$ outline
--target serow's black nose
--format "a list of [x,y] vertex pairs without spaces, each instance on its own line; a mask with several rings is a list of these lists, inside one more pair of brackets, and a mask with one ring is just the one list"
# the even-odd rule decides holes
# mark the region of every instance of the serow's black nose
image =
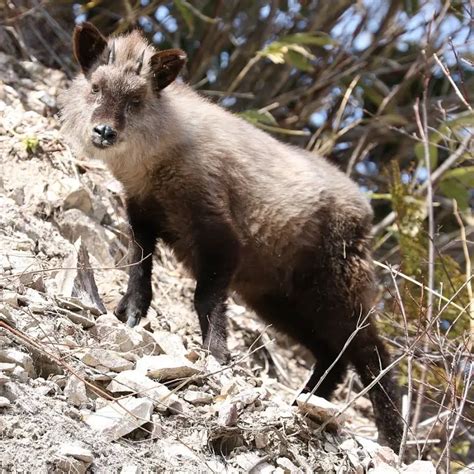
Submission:
[[103,144],[113,144],[116,140],[117,136],[117,132],[113,128],[108,125],[103,124],[99,124],[93,128],[95,138],[100,139]]

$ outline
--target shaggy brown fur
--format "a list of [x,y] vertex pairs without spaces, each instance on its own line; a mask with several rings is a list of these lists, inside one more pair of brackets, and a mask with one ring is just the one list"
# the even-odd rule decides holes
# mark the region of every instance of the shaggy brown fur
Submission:
[[[374,277],[370,252],[371,208],[354,183],[328,162],[305,151],[283,144],[239,118],[202,98],[189,87],[173,82],[185,61],[185,55],[180,49],[157,52],[136,32],[106,40],[91,24],[82,24],[74,32],[74,51],[82,71],[62,98],[63,132],[83,154],[102,158],[125,189],[128,213],[133,236],[132,262],[128,288],[116,311],[118,317],[133,327],[147,313],[151,300],[152,255],[157,238],[163,239],[196,278],[195,305],[199,318],[204,344],[217,357],[222,359],[226,352],[226,332],[225,301],[230,291],[235,291],[265,320],[294,338],[310,350],[318,360],[305,390],[313,389],[340,351],[360,320],[370,312],[374,303]],[[329,397],[342,377],[348,364],[352,362],[366,386],[391,361],[373,323],[360,331],[316,391],[319,396]],[[389,374],[370,391],[379,433],[393,448],[398,449],[402,430],[397,389]]]

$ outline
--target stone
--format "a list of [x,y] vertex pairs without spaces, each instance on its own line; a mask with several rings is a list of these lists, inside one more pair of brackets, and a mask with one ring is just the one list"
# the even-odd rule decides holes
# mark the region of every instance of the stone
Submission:
[[0,408],[5,408],[10,406],[11,404],[10,400],[8,398],[1,396],[0,397]]
[[115,266],[115,262],[111,250],[115,236],[93,219],[77,209],[70,209],[62,213],[58,222],[61,234],[72,243],[76,242],[80,237],[91,253],[101,266],[111,268]]
[[128,397],[112,403],[98,410],[97,412],[84,416],[84,421],[93,429],[101,433],[107,441],[114,441],[138,428],[144,424],[150,421],[153,409],[153,405],[150,400],[143,398]]
[[69,456],[88,464],[92,463],[94,458],[90,449],[84,448],[81,444],[72,442],[68,442],[61,445],[59,451],[59,455],[64,456]]
[[198,404],[207,404],[211,402],[212,402],[213,398],[212,394],[205,392],[192,390],[188,390],[184,395],[183,399],[190,403],[195,405]]
[[[381,462],[375,467],[368,470],[369,474],[398,474],[399,470],[394,467],[389,465],[389,464]],[[416,471],[417,473],[420,471]]]
[[371,454],[374,467],[378,467],[380,465],[384,465],[386,464],[390,466],[395,467],[398,461],[398,457],[391,448],[384,446],[380,446],[376,451]]
[[164,385],[150,378],[143,373],[137,370],[130,370],[119,373],[106,388],[113,393],[128,393],[135,392],[138,397],[145,397],[152,401],[158,411],[163,411],[169,409],[174,413],[178,413],[182,412],[183,408],[182,404],[178,397],[173,393]]
[[156,331],[152,333],[153,340],[154,339],[161,349],[163,353],[171,356],[184,357],[188,352],[185,347],[180,336],[178,334],[174,334],[167,331]]
[[195,366],[190,361],[183,357],[176,357],[168,355],[160,355],[156,356],[145,356],[137,361],[136,369],[144,373],[150,377],[159,379],[160,380],[171,380],[188,378],[196,374],[200,373],[200,369]]
[[151,439],[163,438],[163,433],[161,417],[158,415],[152,415],[152,430]]
[[361,464],[358,453],[358,445],[354,439],[345,439],[339,446],[340,449],[345,452],[351,464],[357,473],[360,471],[363,472],[364,470]]
[[[296,400],[298,408],[302,413],[306,414],[320,422],[325,422],[336,416],[339,410],[337,406],[323,398],[314,395],[310,395],[306,393],[303,393],[298,396]],[[336,419],[332,420],[330,424],[337,425],[342,424],[345,418],[343,415],[339,415]]]
[[84,329],[88,329],[94,326],[95,323],[93,319],[82,314],[78,312],[71,311],[67,309],[63,308],[57,308],[57,312],[67,317],[69,320],[75,324],[81,325]]
[[80,186],[78,182],[76,188],[71,190],[64,199],[63,204],[63,208],[65,211],[69,209],[78,209],[85,214],[91,214],[93,209],[92,199],[89,193],[85,188]]
[[263,461],[259,463],[249,471],[249,474],[285,474],[284,470],[280,468],[275,468],[272,464]]
[[231,403],[227,402],[223,402],[219,408],[218,415],[218,419],[217,421],[220,426],[228,427],[237,425],[238,415],[238,410],[236,404]]
[[32,359],[30,355],[26,353],[12,348],[8,349],[0,350],[0,362],[14,363],[15,364],[22,367],[28,374],[29,377],[35,377],[35,371]]
[[55,278],[57,286],[57,291],[58,295],[56,299],[59,305],[75,312],[89,312],[97,316],[107,312],[99,294],[94,274],[87,247],[81,237],[74,243],[75,251],[70,253],[63,264],[63,268],[57,274]]
[[115,372],[119,372],[133,369],[133,363],[127,360],[122,357],[116,352],[103,349],[91,349],[84,353],[81,359],[83,363],[92,367],[97,367],[102,366]]
[[276,463],[280,468],[282,468],[285,473],[290,474],[299,473],[297,474],[304,472],[296,466],[291,460],[285,457],[281,457],[277,458]]
[[85,474],[87,470],[88,466],[84,463],[72,457],[60,456],[53,460],[56,469],[53,471],[59,473],[64,473]]
[[[12,325],[15,326],[15,319],[11,310],[11,308],[2,303],[0,303],[0,320],[2,320],[7,323]],[[2,291],[1,289],[0,292]]]
[[409,474],[436,474],[436,470],[431,461],[425,460],[416,460],[405,468],[402,472]]
[[12,363],[0,362],[0,371],[7,373],[12,373],[16,366],[16,364]]
[[162,439],[157,441],[156,448],[158,451],[163,453],[165,459],[184,461],[199,461],[200,459],[192,450],[183,444],[178,441],[174,441],[169,439]]
[[12,378],[14,378],[24,383],[28,381],[29,377],[28,373],[24,368],[20,366],[16,366],[12,372]]
[[10,381],[10,378],[2,372],[0,372],[0,386],[4,385],[5,384]]
[[1,300],[3,304],[12,306],[16,308],[20,307],[19,306],[18,295],[15,291],[3,289],[1,291]]
[[243,472],[249,472],[255,468],[255,467],[264,462],[264,458],[260,457],[258,454],[251,452],[247,452],[236,455],[234,459],[238,466],[242,468]]
[[123,465],[120,471],[120,474],[141,474],[142,471],[141,470],[139,466],[132,464],[126,464],[124,465]]
[[263,432],[259,432],[255,434],[255,445],[257,449],[262,449],[266,447],[268,445],[269,441],[267,433]]
[[75,375],[71,375],[68,380],[64,389],[64,394],[68,402],[74,406],[79,407],[88,403],[89,401],[87,396],[86,387],[85,383],[77,377]]
[[230,402],[236,404],[238,409],[242,409],[246,406],[253,404],[256,400],[262,397],[262,391],[258,389],[253,388],[249,388],[241,391],[231,397]]

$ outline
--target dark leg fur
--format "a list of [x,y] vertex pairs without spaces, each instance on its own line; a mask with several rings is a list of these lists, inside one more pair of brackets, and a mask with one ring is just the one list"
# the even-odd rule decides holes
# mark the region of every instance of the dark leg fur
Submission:
[[[325,344],[321,342],[314,345],[313,352],[316,359],[315,367],[313,367],[311,376],[303,390],[304,393],[310,392],[314,389],[329,367],[333,364],[339,354],[333,351]],[[331,397],[338,384],[341,383],[346,372],[347,367],[347,363],[343,355],[335,364],[327,374],[317,389],[314,394],[321,397],[328,399]]]
[[194,270],[197,282],[194,298],[194,303],[199,319],[204,346],[217,359],[222,362],[227,359],[227,337],[226,302],[228,294],[228,289],[235,270],[238,264],[239,246],[238,240],[229,225],[222,219],[210,212],[195,213],[201,217],[195,225],[196,232],[195,236],[197,251],[196,261],[194,263]]
[[[379,431],[379,440],[392,448],[395,452],[399,451],[403,429],[403,424],[400,411],[401,407],[399,391],[397,385],[389,372],[373,387],[369,393],[373,407],[376,424]],[[359,334],[353,342],[350,352],[351,359],[364,385],[369,385],[378,375],[382,370],[390,364],[390,357],[384,345],[376,333],[374,326],[370,326]]]
[[196,288],[195,296],[194,300],[195,308],[198,314],[204,348],[208,350],[219,361],[224,362],[227,357],[227,329],[226,308],[227,288],[224,289],[215,283],[212,279],[201,276]]
[[130,201],[127,205],[128,216],[132,232],[129,278],[127,290],[114,312],[117,317],[131,327],[137,325],[142,317],[146,316],[152,297],[151,277],[152,269],[152,257],[155,247],[157,234],[155,228],[146,220],[148,215],[145,207]]
[[[313,302],[322,300],[321,294],[300,296],[299,301],[275,294],[257,298],[248,302],[260,316],[291,336],[311,351],[317,360],[315,366],[303,392],[310,392],[318,383],[325,372],[333,363],[351,334],[355,331],[360,310],[353,313],[339,303],[331,304],[326,300],[326,306],[317,305]],[[337,386],[342,380],[349,362],[353,363],[365,386],[371,383],[381,370],[390,364],[389,354],[377,334],[375,327],[372,322],[369,327],[361,330],[351,342],[344,353],[331,369],[315,392],[316,395],[329,399]],[[400,403],[398,389],[390,373],[387,373],[369,393],[372,402],[375,418],[381,441],[386,443],[396,451],[399,449],[403,428],[399,411]]]

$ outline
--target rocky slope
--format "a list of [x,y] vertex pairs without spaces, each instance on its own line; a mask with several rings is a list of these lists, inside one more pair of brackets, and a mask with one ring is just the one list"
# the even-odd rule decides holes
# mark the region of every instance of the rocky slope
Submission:
[[[357,383],[353,377],[339,391],[335,406],[316,398],[299,400],[299,407],[291,406],[296,390],[306,375],[311,360],[290,342],[263,325],[235,301],[229,306],[231,364],[222,367],[202,350],[197,320],[192,309],[193,283],[181,270],[167,249],[158,248],[154,275],[155,301],[147,317],[138,328],[128,329],[111,313],[126,285],[127,233],[119,187],[101,163],[72,155],[58,133],[56,95],[66,84],[61,72],[48,70],[33,62],[21,62],[0,53],[0,154],[2,158],[0,211],[0,464],[3,472],[125,472],[241,472],[264,473],[320,472],[397,472],[398,458],[390,449],[375,444],[376,432],[370,418],[370,403],[361,398],[341,415],[337,415]],[[430,463],[398,468],[406,472],[434,472]]]

